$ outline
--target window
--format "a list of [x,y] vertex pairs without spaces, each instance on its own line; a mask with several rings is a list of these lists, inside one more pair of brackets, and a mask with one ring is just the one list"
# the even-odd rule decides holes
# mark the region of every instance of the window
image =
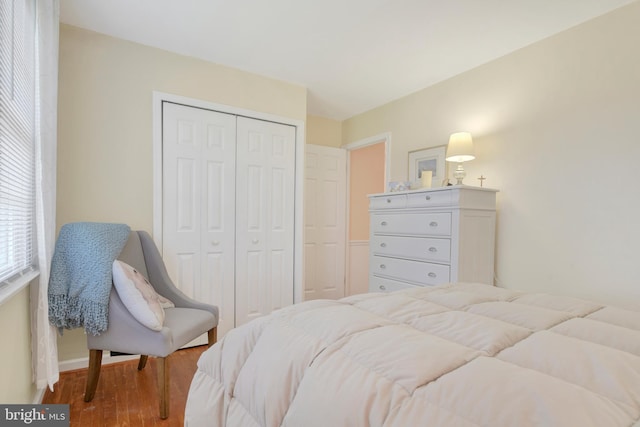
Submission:
[[35,32],[35,0],[1,0],[0,5],[0,283],[9,281],[33,269],[34,262],[35,216],[35,60],[34,38]]

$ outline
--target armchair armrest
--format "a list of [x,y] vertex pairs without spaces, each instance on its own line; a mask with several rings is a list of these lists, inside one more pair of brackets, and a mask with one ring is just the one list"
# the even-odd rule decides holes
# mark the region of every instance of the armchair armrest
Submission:
[[153,331],[140,323],[131,315],[114,289],[110,291],[109,314],[109,328],[101,334],[96,336],[87,333],[87,344],[89,349],[107,350],[135,354],[148,354],[163,357],[171,352],[164,350],[172,347],[172,338],[171,331],[165,327],[159,331]]
[[188,308],[194,308],[209,311],[218,319],[218,307],[196,301],[186,295],[176,287],[169,276],[161,256],[154,242],[149,234],[144,231],[138,231],[150,282],[158,293],[171,300],[177,307]]

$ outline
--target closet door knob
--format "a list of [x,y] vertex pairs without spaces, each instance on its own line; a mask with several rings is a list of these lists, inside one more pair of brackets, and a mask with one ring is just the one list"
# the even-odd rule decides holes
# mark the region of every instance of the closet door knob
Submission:
[[425,198],[428,202],[429,199],[430,201],[431,199],[430,195],[426,195]]
[[433,221],[428,224],[432,227],[437,227],[438,225],[438,223],[434,221]]
[[381,226],[386,226],[387,224],[387,222],[386,221],[382,221],[381,224]]
[[391,203],[391,199],[387,198],[386,201],[387,203]]
[[385,289],[386,291],[386,287],[384,285],[380,285],[379,288],[379,289],[384,291]]
[[386,265],[382,264],[380,266],[381,269],[386,269]]
[[437,252],[437,248],[435,247],[430,247],[428,250],[433,253]]
[[387,244],[383,242],[379,245],[384,248],[385,246],[386,248]]
[[436,273],[430,272],[428,274],[429,277],[434,278],[438,275],[434,274]]

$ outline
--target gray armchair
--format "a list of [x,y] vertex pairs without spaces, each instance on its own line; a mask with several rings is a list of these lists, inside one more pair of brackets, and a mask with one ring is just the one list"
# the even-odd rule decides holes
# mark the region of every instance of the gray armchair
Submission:
[[111,291],[109,306],[109,326],[105,332],[97,336],[87,335],[87,343],[90,351],[88,377],[84,399],[87,403],[93,399],[99,379],[103,350],[141,355],[138,367],[139,371],[145,367],[148,356],[158,357],[158,377],[160,417],[165,420],[169,414],[169,362],[167,356],[207,331],[209,347],[217,340],[218,308],[213,306],[192,300],[175,287],[168,275],[160,254],[149,234],[143,231],[132,231],[127,242],[118,259],[134,267],[148,279],[158,293],[175,303],[175,308],[165,309],[165,319],[163,329],[155,332],[141,324],[129,313],[113,287]]

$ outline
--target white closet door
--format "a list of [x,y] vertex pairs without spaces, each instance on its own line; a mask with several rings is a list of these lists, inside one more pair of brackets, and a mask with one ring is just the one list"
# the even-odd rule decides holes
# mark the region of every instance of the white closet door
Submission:
[[234,314],[235,298],[234,292],[235,230],[235,160],[236,116],[193,107],[189,107],[165,102],[163,108],[163,257],[169,273],[176,284],[185,294],[197,300],[218,306],[220,311],[219,337],[234,326]]
[[295,128],[291,126],[242,117],[237,118],[236,213],[236,327],[252,319],[293,303],[294,237],[295,143]]
[[304,223],[305,229],[304,240],[305,246],[304,255],[305,267],[304,299],[341,299],[345,293],[346,246],[346,150],[342,149],[308,144],[305,148],[305,170]]

